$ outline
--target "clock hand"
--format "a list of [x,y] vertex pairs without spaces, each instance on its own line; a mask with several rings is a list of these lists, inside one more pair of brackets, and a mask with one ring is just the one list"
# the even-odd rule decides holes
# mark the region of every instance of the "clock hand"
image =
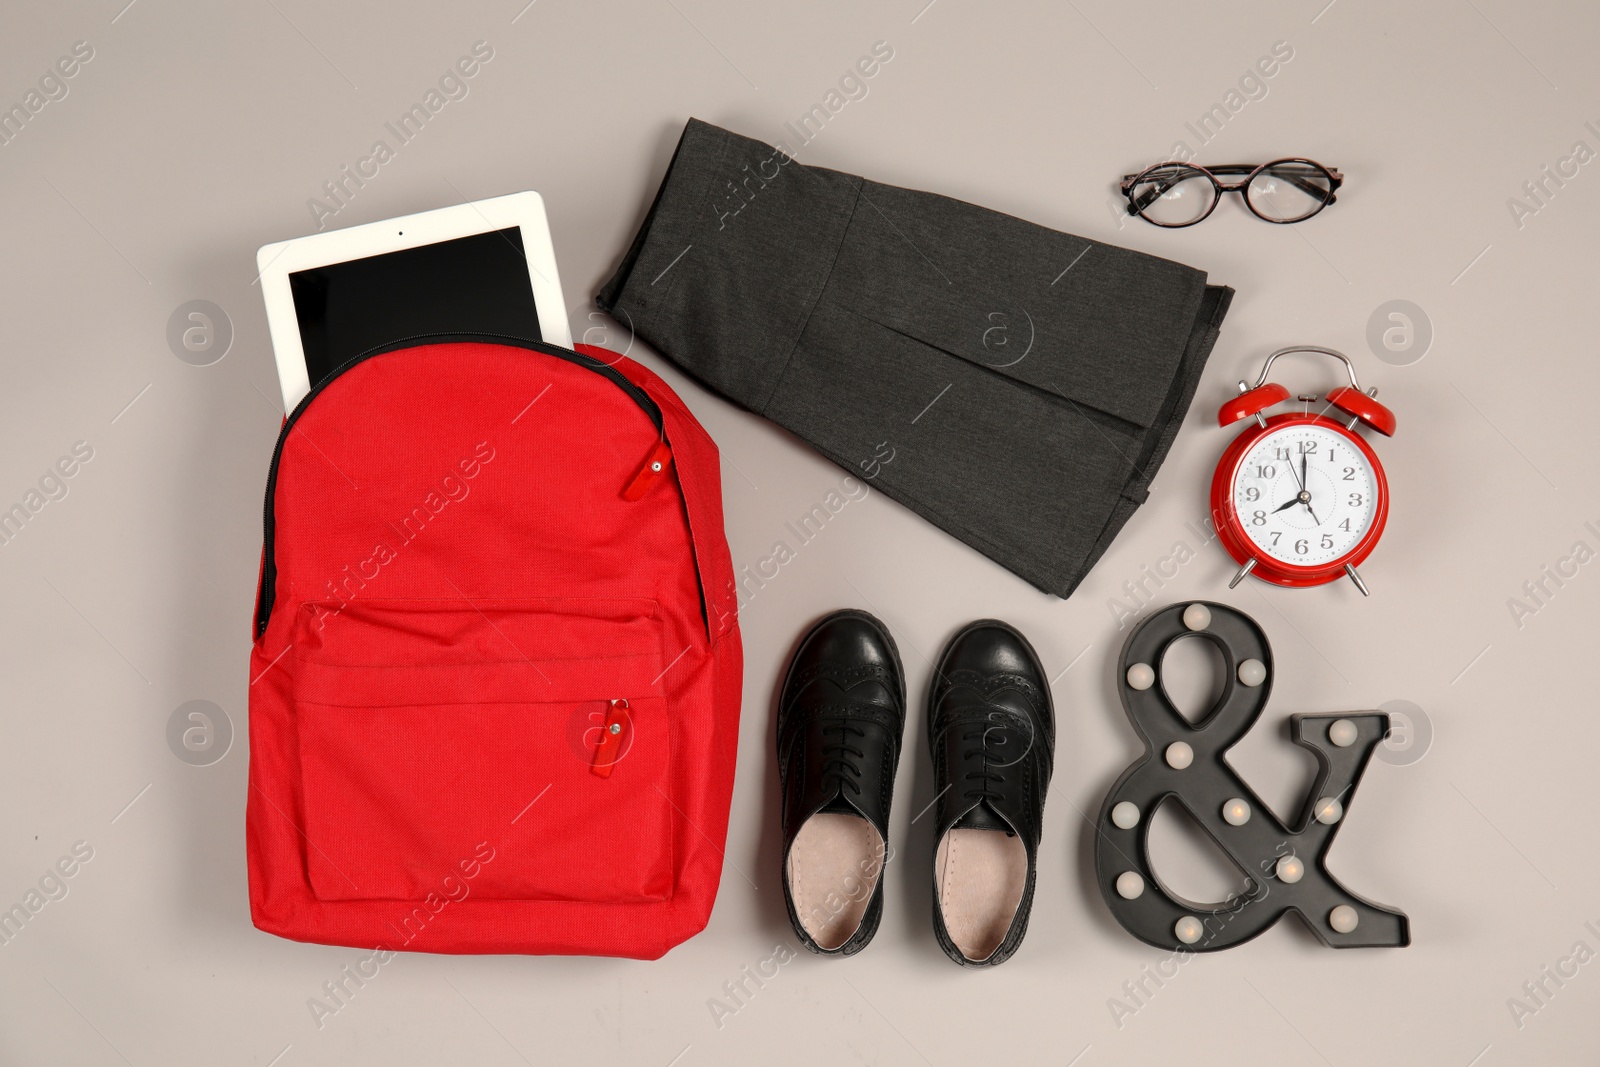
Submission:
[[[1310,503],[1311,495],[1306,486],[1308,453],[1301,452],[1301,469],[1299,475],[1300,492],[1295,502],[1304,503],[1315,524],[1320,527],[1320,521]],[[1293,472],[1293,465],[1291,461],[1291,472]]]
[[[1274,510],[1274,514],[1288,509],[1298,504],[1304,504],[1312,514],[1315,521],[1315,514],[1310,505],[1311,495],[1306,489],[1301,488],[1295,496]],[[1291,472],[1293,467],[1291,462]]]

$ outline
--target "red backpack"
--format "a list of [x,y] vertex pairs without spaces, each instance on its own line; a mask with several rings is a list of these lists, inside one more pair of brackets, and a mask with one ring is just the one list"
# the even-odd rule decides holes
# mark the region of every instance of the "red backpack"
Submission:
[[719,882],[736,755],[742,664],[731,561],[724,536],[717,448],[676,395],[651,371],[606,350],[477,335],[415,337],[351,360],[314,389],[286,420],[272,461],[265,503],[265,540],[249,692],[250,758],[247,827],[251,911],[259,929],[297,940],[389,950],[590,954],[656,958],[705,927]]

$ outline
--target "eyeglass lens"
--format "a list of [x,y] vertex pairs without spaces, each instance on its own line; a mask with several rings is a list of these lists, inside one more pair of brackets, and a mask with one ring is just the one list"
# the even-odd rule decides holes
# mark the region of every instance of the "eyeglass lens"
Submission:
[[1313,215],[1327,203],[1332,191],[1332,181],[1327,171],[1316,165],[1298,162],[1273,163],[1252,177],[1245,193],[1250,205],[1259,215],[1277,222],[1295,222]]
[[1144,173],[1130,191],[1134,205],[1146,219],[1159,225],[1172,227],[1189,225],[1203,218],[1212,208],[1218,195],[1218,190],[1209,176],[1194,168],[1182,165],[1162,165]]

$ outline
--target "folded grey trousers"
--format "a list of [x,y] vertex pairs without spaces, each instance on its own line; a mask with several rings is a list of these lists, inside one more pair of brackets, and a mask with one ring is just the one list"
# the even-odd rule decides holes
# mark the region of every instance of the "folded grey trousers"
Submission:
[[1188,266],[1049,229],[968,203],[798,163],[776,148],[690,119],[643,226],[596,302],[706,387],[796,433],[837,464],[1046,592],[1068,597],[1141,502],[1185,415],[1233,293]]

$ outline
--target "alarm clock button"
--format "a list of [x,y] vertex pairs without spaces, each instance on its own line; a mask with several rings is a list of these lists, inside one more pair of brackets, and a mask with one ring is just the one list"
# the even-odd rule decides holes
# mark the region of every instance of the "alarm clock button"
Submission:
[[1290,395],[1286,388],[1276,383],[1269,383],[1245,392],[1222,405],[1218,414],[1218,425],[1225,427],[1241,420],[1255,416],[1264,410],[1288,399]]
[[1369,395],[1349,386],[1342,386],[1331,391],[1326,398],[1330,404],[1385,436],[1392,436],[1396,428],[1396,418],[1390,410]]

